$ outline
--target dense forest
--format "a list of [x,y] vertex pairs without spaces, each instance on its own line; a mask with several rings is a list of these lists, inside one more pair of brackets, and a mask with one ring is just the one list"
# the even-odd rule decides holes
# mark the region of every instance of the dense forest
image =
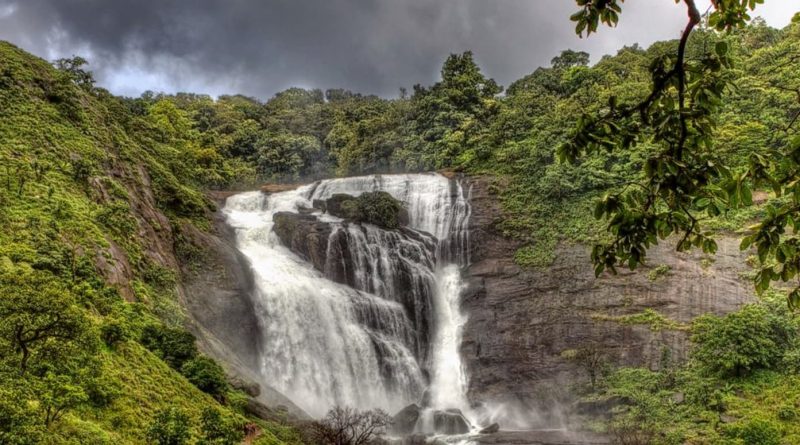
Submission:
[[[504,88],[484,75],[469,52],[452,55],[443,63],[440,80],[431,86],[416,85],[389,99],[343,90],[289,89],[264,102],[249,97],[146,93],[136,98],[120,98],[96,86],[84,60],[77,58],[48,63],[6,43],[0,43],[0,225],[0,442],[9,444],[74,443],[239,443],[246,423],[260,430],[256,444],[302,443],[299,431],[278,421],[257,420],[245,410],[245,394],[228,384],[221,366],[199,352],[184,322],[178,289],[182,263],[190,264],[203,254],[192,242],[194,230],[207,230],[215,207],[207,191],[252,189],[265,182],[306,182],[328,177],[374,173],[445,170],[490,177],[505,212],[495,223],[506,235],[524,242],[515,259],[524,267],[548,267],[559,243],[592,243],[605,237],[604,222],[591,216],[595,201],[609,190],[623,186],[639,175],[652,147],[645,143],[625,152],[600,152],[573,165],[556,161],[556,153],[583,114],[602,111],[613,95],[621,100],[637,100],[649,93],[651,61],[676,50],[676,40],[645,47],[628,46],[592,65],[586,53],[566,50],[545,66]],[[787,307],[781,287],[764,293],[761,301],[724,317],[704,316],[690,326],[674,326],[654,312],[625,322],[651,325],[652,329],[690,329],[695,347],[688,363],[676,363],[661,370],[607,368],[592,350],[573,351],[573,359],[585,362],[592,381],[580,390],[586,398],[619,397],[627,401],[609,422],[592,426],[625,437],[642,437],[654,443],[782,444],[800,442],[796,402],[800,398],[800,322]],[[746,166],[751,153],[789,145],[800,127],[800,22],[777,31],[756,18],[749,26],[725,34],[702,28],[691,35],[687,57],[700,58],[724,41],[732,54],[734,87],[726,93],[714,135],[714,150],[729,166]],[[757,189],[752,205],[720,213],[706,223],[714,230],[738,234],[782,199]],[[124,287],[114,278],[121,268],[136,279]],[[740,422],[720,421],[719,412],[739,412]],[[170,245],[169,252],[160,251],[153,238]]]

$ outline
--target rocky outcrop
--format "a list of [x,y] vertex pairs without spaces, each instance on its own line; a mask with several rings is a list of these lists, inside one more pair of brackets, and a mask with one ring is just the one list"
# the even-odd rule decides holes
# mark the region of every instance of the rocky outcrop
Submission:
[[[347,222],[333,223],[320,221],[315,215],[289,212],[278,212],[273,217],[273,230],[284,245],[311,264],[329,279],[355,289],[379,295],[386,299],[400,303],[414,326],[414,337],[410,348],[422,363],[427,356],[430,337],[431,300],[435,285],[433,271],[435,244],[433,238],[425,234],[406,228],[387,230],[372,225]],[[372,328],[376,320],[370,320],[371,314],[368,310],[359,313],[363,323]]]
[[[262,380],[258,374],[261,346],[261,329],[252,300],[254,286],[250,263],[236,248],[234,231],[226,223],[222,212],[214,212],[212,220],[213,224],[210,231],[201,231],[190,225],[181,228],[182,241],[197,251],[190,257],[180,257],[183,303],[191,320],[190,328],[196,336],[201,349],[220,362],[229,374],[229,379],[234,385],[249,394],[252,398],[248,403],[248,412],[270,420],[278,416],[307,420],[308,415],[285,396],[269,386],[256,383]],[[218,203],[221,208],[224,201],[224,195]]]
[[328,261],[328,246],[332,228],[331,224],[319,221],[314,215],[285,212],[277,212],[273,218],[274,223],[273,230],[284,245],[310,263],[317,269],[324,272]]
[[[704,259],[700,254],[675,253],[673,243],[664,243],[648,252],[649,267],[633,272],[621,270],[619,275],[594,276],[587,246],[560,245],[552,266],[539,269],[522,269],[512,261],[519,244],[503,237],[495,228],[503,214],[498,197],[491,194],[487,179],[475,178],[470,180],[473,186],[471,227],[472,265],[467,269],[469,288],[465,294],[462,308],[468,315],[461,351],[469,372],[469,398],[475,402],[508,402],[525,410],[548,426],[553,420],[552,415],[571,402],[570,388],[589,379],[584,367],[564,352],[590,347],[611,364],[660,368],[665,360],[685,360],[688,349],[688,332],[678,329],[653,329],[649,326],[619,323],[621,317],[653,309],[679,326],[704,313],[721,314],[732,311],[753,298],[752,285],[739,277],[745,269],[745,255],[739,252],[737,240],[720,238],[717,256]],[[669,273],[647,273],[656,268]]]
[[500,428],[499,423],[492,423],[492,424],[484,428],[479,431],[479,434],[492,434],[496,433],[500,431]]

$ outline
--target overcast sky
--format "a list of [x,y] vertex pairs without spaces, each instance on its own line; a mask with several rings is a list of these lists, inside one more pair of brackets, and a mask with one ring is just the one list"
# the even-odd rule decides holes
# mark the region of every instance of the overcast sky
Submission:
[[[654,41],[677,37],[686,22],[685,9],[671,0],[627,0],[618,28],[602,30],[588,39],[578,39],[568,16],[576,10],[574,0],[18,0],[0,0],[0,37],[46,59],[79,55],[89,59],[100,85],[122,95],[138,95],[145,90],[202,92],[214,95],[240,93],[265,99],[288,87],[346,88],[365,93],[395,96],[399,87],[434,83],[444,59],[451,53],[472,50],[485,73],[504,85],[545,65],[563,49],[587,50],[595,60],[629,43],[648,45]],[[756,12],[775,27],[786,26],[794,12],[800,11],[800,0],[768,0]]]

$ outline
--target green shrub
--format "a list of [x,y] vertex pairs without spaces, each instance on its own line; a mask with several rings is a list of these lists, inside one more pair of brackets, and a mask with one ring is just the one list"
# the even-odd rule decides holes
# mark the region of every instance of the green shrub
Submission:
[[655,268],[651,270],[648,274],[648,279],[651,281],[656,281],[660,278],[664,277],[669,274],[671,270],[671,266],[664,264],[660,264]]
[[751,445],[780,445],[782,434],[780,426],[776,422],[760,418],[754,418],[748,420],[728,425],[724,428],[725,435],[733,439],[740,439],[746,444]]
[[198,445],[235,445],[241,443],[244,436],[242,424],[234,419],[225,417],[215,408],[209,407],[203,410],[201,418],[201,430],[203,436]]
[[195,343],[195,337],[185,329],[169,327],[159,324],[152,324],[144,327],[140,342],[149,350],[157,355],[175,369],[180,369],[183,364],[197,355],[197,349]]
[[401,222],[400,219],[403,208],[400,202],[391,196],[389,193],[381,191],[362,193],[361,195],[356,198],[360,220],[390,229],[394,229],[399,227]]
[[182,374],[193,384],[199,389],[213,396],[219,400],[223,400],[228,387],[224,371],[216,362],[209,358],[204,356],[198,356],[185,362],[180,369]]
[[794,420],[797,416],[797,410],[792,406],[787,405],[779,408],[777,412],[777,416],[779,420],[785,421],[789,421]]
[[0,385],[0,443],[10,445],[32,445],[40,443],[44,430],[44,424],[36,411],[29,403],[28,399],[22,391],[9,385]]
[[357,197],[337,193],[327,200],[326,207],[330,213],[343,218],[355,221],[368,223],[389,229],[395,229],[401,226],[403,222],[403,214],[404,210],[402,204],[388,193],[381,191],[362,193]]
[[741,310],[723,316],[705,315],[695,320],[692,327],[692,340],[695,345],[692,355],[694,362],[710,374],[741,377],[747,375],[756,369],[769,369],[781,361],[788,345],[795,335],[795,331],[786,318],[772,313],[762,304],[745,305]]
[[157,412],[147,431],[147,437],[150,443],[158,445],[182,445],[188,442],[190,437],[189,424],[189,418],[187,414],[178,408],[170,407]]
[[105,322],[100,329],[100,334],[101,338],[106,345],[110,347],[114,347],[119,343],[130,340],[132,335],[127,325],[123,322],[119,320],[113,320],[113,319]]

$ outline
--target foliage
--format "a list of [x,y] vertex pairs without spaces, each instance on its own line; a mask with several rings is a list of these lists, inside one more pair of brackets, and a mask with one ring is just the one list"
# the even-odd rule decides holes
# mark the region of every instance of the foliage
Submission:
[[725,376],[744,376],[756,369],[773,367],[780,363],[787,347],[797,335],[798,326],[783,317],[773,314],[762,304],[752,304],[745,306],[739,311],[720,317],[712,315],[705,315],[695,320],[692,327],[692,340],[695,345],[694,358],[703,369],[710,373]]
[[[772,143],[753,147],[746,165],[715,151],[714,139],[725,105],[723,97],[734,88],[734,55],[731,49],[731,39],[713,31],[732,31],[746,27],[750,11],[764,0],[745,1],[729,0],[715,2],[705,24],[693,0],[686,0],[689,20],[676,50],[654,59],[649,69],[652,82],[650,93],[643,99],[621,102],[617,96],[610,96],[603,111],[581,116],[572,135],[558,150],[561,159],[575,164],[579,156],[607,152],[632,151],[645,144],[653,146],[641,168],[641,179],[630,181],[609,192],[596,204],[595,217],[607,219],[612,241],[594,246],[592,257],[598,275],[608,268],[613,272],[618,264],[634,269],[643,262],[648,248],[673,234],[681,234],[677,248],[684,251],[696,246],[708,253],[716,253],[717,245],[702,223],[703,215],[714,218],[728,210],[753,205],[753,188],[766,186],[778,196],[792,197],[784,204],[767,206],[767,213],[742,242],[742,250],[754,245],[757,249],[762,268],[756,277],[756,290],[763,291],[774,281],[790,281],[798,272],[800,253],[795,235],[784,235],[788,227],[797,232],[800,209],[796,205],[800,191],[796,180],[799,163],[800,139],[789,133],[800,112],[793,116]],[[596,2],[577,0],[581,10],[572,16],[578,34],[595,32],[599,23],[616,25],[622,1]],[[771,88],[797,94],[800,90],[797,71],[788,71],[779,63],[780,81],[769,75]],[[773,55],[791,64],[798,52],[796,29],[788,31],[796,36],[781,45],[781,52]],[[701,34],[714,48],[693,54],[690,37],[698,25],[706,25]],[[788,297],[791,305],[800,303],[800,288],[796,288]],[[753,125],[742,125],[743,130],[757,133],[759,138],[769,138]],[[741,144],[752,145],[752,140],[743,135],[738,139]],[[758,27],[760,38],[772,38]]]
[[[759,303],[746,306],[724,317],[705,316],[693,324],[693,346],[688,363],[678,364],[663,360],[658,371],[640,368],[619,368],[610,373],[589,397],[612,397],[619,402],[608,425],[608,431],[621,443],[684,444],[723,443],[738,444],[763,443],[795,443],[800,437],[800,430],[797,426],[795,406],[800,400],[797,374],[791,369],[786,368],[780,358],[797,352],[798,344],[786,338],[787,332],[791,338],[798,333],[797,317],[786,308],[784,295],[773,293]],[[738,368],[731,363],[742,360]]]
[[235,445],[241,443],[244,435],[242,425],[233,419],[225,418],[218,410],[209,407],[203,410],[201,420],[202,425],[201,428],[203,437],[199,443],[202,445]]
[[776,445],[780,445],[782,437],[781,428],[778,422],[761,418],[755,418],[735,423],[728,426],[724,429],[725,435],[731,438],[740,440],[745,444]]
[[217,363],[207,357],[201,356],[197,356],[183,363],[180,369],[181,373],[194,385],[199,389],[211,395],[219,400],[223,400],[229,388],[224,371]]
[[140,341],[144,346],[160,357],[173,368],[180,369],[188,361],[194,358],[197,354],[197,349],[194,336],[190,333],[182,328],[170,327],[160,324],[150,324],[144,328]]
[[401,213],[403,210],[401,203],[391,196],[389,193],[380,191],[362,193],[352,201],[342,203],[342,208],[344,212],[349,218],[391,229],[399,228],[401,222]]
[[182,445],[188,442],[190,437],[189,428],[189,418],[184,412],[176,408],[172,407],[159,411],[156,415],[148,429],[147,438],[151,443],[159,445]]

